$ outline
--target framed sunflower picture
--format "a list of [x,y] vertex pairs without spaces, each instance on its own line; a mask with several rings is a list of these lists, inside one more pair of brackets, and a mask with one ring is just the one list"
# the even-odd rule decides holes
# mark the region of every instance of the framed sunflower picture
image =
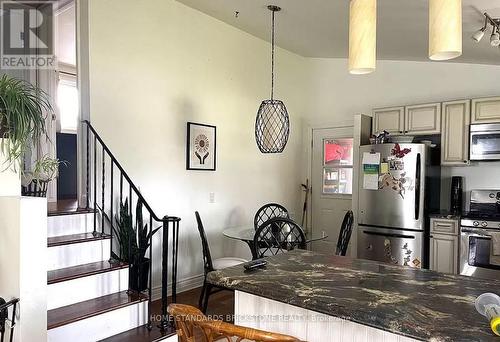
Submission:
[[186,152],[187,150],[186,169],[189,170],[216,171],[216,127],[208,125],[190,122],[187,122],[187,145]]

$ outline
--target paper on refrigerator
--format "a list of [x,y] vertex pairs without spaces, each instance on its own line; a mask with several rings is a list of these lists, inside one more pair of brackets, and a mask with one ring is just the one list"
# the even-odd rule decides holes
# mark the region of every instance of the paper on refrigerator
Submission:
[[362,159],[363,175],[363,189],[370,190],[378,190],[379,188],[380,159],[381,157],[380,153],[373,153],[365,152]]

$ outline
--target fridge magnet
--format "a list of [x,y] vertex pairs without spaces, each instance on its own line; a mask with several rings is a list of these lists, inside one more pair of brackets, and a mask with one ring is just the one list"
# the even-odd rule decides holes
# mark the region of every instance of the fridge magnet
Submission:
[[216,127],[208,125],[196,123],[188,122],[187,125],[186,170],[191,170],[216,171]]
[[394,147],[391,151],[391,154],[397,158],[404,158],[407,154],[411,152],[411,150],[412,149],[408,148],[401,149],[400,145],[397,142]]
[[410,191],[413,190],[412,178],[406,177],[406,172],[402,172],[399,178],[396,178],[393,174],[388,173],[381,175],[380,180],[380,189],[389,188],[398,193],[403,200],[405,195],[406,191]]

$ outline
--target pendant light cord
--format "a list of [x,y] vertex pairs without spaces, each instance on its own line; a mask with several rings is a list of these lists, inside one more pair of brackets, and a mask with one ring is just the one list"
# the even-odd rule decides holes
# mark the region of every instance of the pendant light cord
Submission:
[[271,63],[272,61],[271,70],[271,100],[273,100],[274,92],[274,65],[275,45],[275,10],[272,10],[272,35],[271,40],[272,44]]

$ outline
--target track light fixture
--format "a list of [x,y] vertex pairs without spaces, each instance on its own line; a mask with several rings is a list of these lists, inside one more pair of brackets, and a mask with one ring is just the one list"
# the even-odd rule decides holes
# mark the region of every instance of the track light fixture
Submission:
[[490,42],[491,46],[496,47],[498,47],[500,44],[500,36],[498,28],[494,28],[492,34],[490,38]]
[[476,41],[476,42],[480,42],[484,36],[487,28],[488,22],[488,20],[485,16],[485,22],[483,27],[477,31],[476,31],[472,37],[472,39]]
[[493,18],[485,12],[484,14],[485,20],[484,26],[473,34],[472,39],[477,42],[480,42],[484,36],[486,31],[488,27],[488,24],[492,26],[492,33],[490,37],[490,42],[491,46],[496,47],[500,46],[500,18]]

